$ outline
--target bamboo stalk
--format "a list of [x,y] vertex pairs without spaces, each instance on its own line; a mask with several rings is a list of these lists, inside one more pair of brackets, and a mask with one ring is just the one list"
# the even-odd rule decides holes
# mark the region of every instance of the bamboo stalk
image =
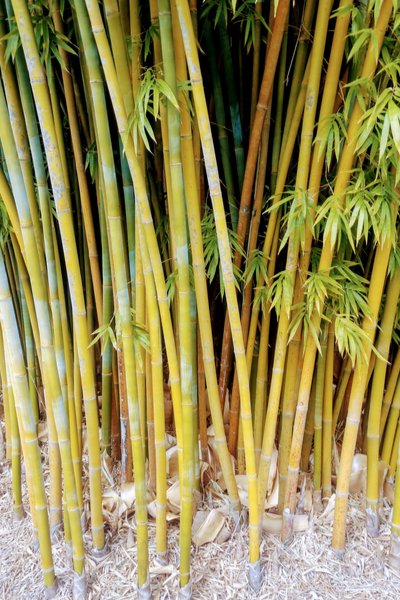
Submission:
[[[270,99],[274,77],[279,57],[289,5],[289,0],[284,0],[279,3],[275,20],[271,39],[266,56],[265,65],[255,116],[250,139],[242,190],[237,231],[239,244],[243,249],[247,232],[250,213],[251,197],[257,163],[259,145],[262,133],[264,120]],[[230,353],[232,336],[229,331],[228,315],[225,320],[223,339],[223,352],[227,358]],[[225,398],[227,382],[225,370],[220,376],[219,386],[220,390],[220,399]],[[233,263],[236,267],[240,268],[242,260],[242,253],[236,250]],[[221,362],[226,364],[227,360],[222,358]],[[272,237],[275,228],[273,226]]]
[[379,434],[382,441],[383,432],[384,432],[386,423],[389,413],[398,378],[400,371],[400,353],[397,351],[395,359],[392,366],[388,383],[385,392],[382,405],[380,424],[380,429]]
[[367,454],[367,531],[373,537],[377,537],[379,533],[378,501],[379,497],[378,471],[379,461],[379,435],[380,417],[389,351],[391,342],[393,325],[396,314],[400,291],[400,272],[388,284],[385,305],[380,327],[381,327],[376,346],[377,350],[382,358],[377,357],[372,383],[367,435],[368,439]]
[[[291,537],[292,519],[294,511],[301,443],[303,435],[316,353],[316,345],[309,335],[304,358],[304,364],[295,419],[290,464],[291,469],[288,478],[285,505],[288,510],[287,518],[284,522],[283,538]],[[342,154],[334,191],[334,195],[339,205],[344,201],[343,194],[348,184],[354,155],[356,135],[359,127],[359,120],[362,113],[361,107],[356,99],[348,129],[348,140],[345,145]],[[383,5],[378,22],[375,28],[378,40],[378,50],[382,44],[384,35],[391,10],[390,0]],[[330,268],[333,256],[330,231],[328,232],[323,248],[319,265],[319,272]],[[375,52],[370,44],[363,67],[363,75],[369,77],[374,73],[376,66]],[[313,314],[314,326],[319,329],[321,315]]]
[[39,448],[31,403],[30,404],[29,388],[26,376],[25,366],[14,311],[8,286],[2,253],[0,253],[0,307],[2,322],[2,328],[5,333],[11,365],[10,365],[15,381],[27,445],[34,489],[37,521],[43,574],[47,597],[53,597],[57,590],[57,582],[55,577],[52,556],[46,498]]
[[251,405],[249,391],[248,375],[242,335],[230,253],[230,247],[215,156],[206,105],[194,33],[188,6],[180,0],[177,0],[177,6],[194,99],[200,132],[210,191],[213,204],[223,277],[239,377],[241,397],[241,411],[244,428],[244,436],[246,456],[250,513],[250,584],[254,589],[259,590],[261,584],[259,555],[259,541],[257,517],[257,485],[251,413]]
[[327,348],[326,363],[324,382],[324,394],[322,420],[322,501],[328,501],[331,496],[331,474],[332,452],[332,417],[333,395],[333,377],[335,353],[335,341],[334,334],[335,318],[332,319],[329,325]]
[[[354,452],[368,372],[366,361],[356,361],[354,378],[351,393],[348,413],[337,482],[334,527],[332,541],[332,547],[340,558],[344,554],[345,530],[351,462],[350,457]],[[373,344],[377,324],[379,308],[381,302],[391,248],[391,243],[387,241],[383,244],[378,244],[371,276],[368,298],[372,314],[364,317],[363,322],[363,330]],[[367,361],[371,354],[371,348],[369,345],[365,350]],[[367,518],[372,510],[369,506]],[[377,440],[379,445],[379,436]],[[397,215],[397,208],[395,214]]]
[[[77,274],[75,278],[69,276],[69,287],[73,310],[80,364],[89,436],[89,450],[92,529],[94,548],[100,551],[104,549],[104,533],[101,503],[101,487],[100,454],[98,431],[97,401],[94,383],[94,375],[91,363],[82,285],[69,199],[64,183],[64,177],[60,168],[60,160],[50,102],[48,97],[47,84],[41,64],[28,9],[23,0],[13,0],[13,6],[27,64],[45,147],[59,223],[62,236],[66,265],[69,273]],[[83,571],[83,556],[78,550],[74,563],[80,576]],[[66,456],[71,463],[69,443],[64,444],[64,438],[62,441]],[[68,506],[71,520],[71,510],[76,502],[71,493],[71,505],[68,497]],[[80,523],[78,514],[75,534],[79,537]],[[60,396],[55,390],[51,395],[52,403]],[[43,353],[43,344],[47,345],[47,340],[41,335]],[[49,358],[48,365],[51,372],[52,363]]]
[[[261,522],[269,474],[269,470],[272,453],[274,436],[282,387],[291,315],[285,307],[293,302],[293,296],[300,244],[300,236],[293,231],[289,236],[286,266],[286,274],[290,277],[291,285],[284,288],[282,300],[282,308],[280,312],[271,383],[270,396],[264,433],[264,439],[259,474],[259,517]],[[303,120],[300,151],[296,179],[296,189],[297,197],[292,201],[298,205],[301,201],[301,196],[307,189],[312,147],[312,137],[317,106],[317,101],[321,75],[322,63],[331,8],[330,0],[319,3],[316,28],[316,34],[314,40]],[[297,364],[297,360],[290,366],[294,369]]]

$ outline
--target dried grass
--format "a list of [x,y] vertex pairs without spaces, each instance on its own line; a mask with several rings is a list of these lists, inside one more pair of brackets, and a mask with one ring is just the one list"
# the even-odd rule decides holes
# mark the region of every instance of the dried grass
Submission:
[[[197,548],[192,544],[192,566],[193,598],[208,600],[283,599],[359,600],[398,599],[400,592],[400,579],[385,564],[389,550],[390,529],[389,525],[390,507],[387,501],[383,501],[380,535],[377,539],[368,538],[365,528],[365,519],[362,508],[362,492],[351,496],[349,509],[345,560],[340,563],[331,549],[332,523],[320,522],[314,517],[314,527],[296,535],[290,547],[283,547],[278,536],[263,532],[261,547],[261,564],[264,572],[263,585],[258,595],[253,593],[247,584],[247,564],[248,532],[245,526],[222,544],[210,543]],[[11,467],[3,461],[0,465],[0,599],[13,600],[41,600],[45,598],[40,565],[40,555],[31,551],[32,534],[28,499],[24,480],[24,504],[27,515],[20,523],[12,519]],[[110,554],[98,564],[91,556],[91,532],[85,533],[86,565],[89,592],[88,600],[137,599],[136,587],[137,559],[134,511],[129,511],[118,520],[106,525],[107,534],[110,538]],[[150,573],[156,600],[176,599],[179,579],[178,559],[179,522],[171,522],[168,527],[169,564],[165,567],[158,566],[155,560],[155,521],[149,517]],[[53,546],[53,553],[60,590],[57,598],[71,599],[72,573],[65,553],[62,532],[58,533],[58,540]],[[49,472],[46,444],[42,444],[42,452],[44,472],[47,490],[49,485]],[[117,467],[113,467],[114,489],[119,490],[120,474]],[[87,462],[84,463],[85,501],[88,501],[87,474]],[[205,502],[199,502],[198,509],[210,511],[209,498],[205,498]],[[225,526],[234,532],[233,520],[226,520]],[[214,507],[218,508],[224,502],[213,498]],[[105,481],[104,488],[110,484]]]

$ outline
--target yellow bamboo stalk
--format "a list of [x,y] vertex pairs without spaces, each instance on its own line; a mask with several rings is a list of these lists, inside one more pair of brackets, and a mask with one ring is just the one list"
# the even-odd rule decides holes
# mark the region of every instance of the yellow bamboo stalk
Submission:
[[[171,387],[177,436],[177,443],[180,456],[182,452],[182,420],[181,397],[180,377],[171,318],[169,308],[163,269],[147,196],[145,183],[140,164],[135,152],[132,139],[130,135],[126,142],[125,151],[134,185],[137,203],[139,203],[144,231],[156,284],[158,300],[170,371]],[[118,129],[122,139],[125,140],[126,114],[118,84],[112,56],[109,47],[97,2],[91,0],[87,0],[86,4],[100,57],[102,61],[107,84],[113,103],[114,113],[117,119]]]
[[394,442],[397,432],[397,426],[399,418],[400,406],[400,381],[398,380],[395,390],[391,406],[383,440],[381,455],[382,460],[390,464],[393,448],[394,450]]
[[397,424],[397,427],[394,442],[391,456],[390,461],[390,478],[393,480],[395,477],[397,465],[398,451],[399,446],[400,442],[400,419]]
[[400,352],[397,352],[396,357],[393,363],[383,400],[380,423],[380,428],[379,433],[381,440],[382,438],[388,416],[400,371]]
[[[351,467],[358,431],[368,372],[368,365],[365,360],[356,362],[353,382],[347,418],[337,482],[336,495],[335,513],[332,542],[332,547],[340,558],[344,555],[345,531]],[[379,243],[376,252],[370,283],[368,299],[372,314],[364,317],[363,322],[363,330],[372,344],[374,340],[388,263],[392,246],[390,240],[386,240],[384,244]],[[367,361],[371,355],[371,347],[364,344]],[[369,508],[367,515],[371,512],[372,508]],[[397,208],[394,213],[397,215]]]
[[[337,18],[333,37],[329,63],[325,81],[317,131],[313,152],[308,189],[308,197],[310,202],[317,205],[326,152],[320,152],[323,132],[326,125],[326,118],[333,112],[342,62],[350,15],[351,11],[347,10]],[[287,474],[290,452],[292,427],[297,398],[295,391],[296,385],[296,377],[294,371],[289,367],[286,371],[285,384],[285,393],[283,405],[282,442],[281,450],[279,503],[280,513],[283,509]],[[306,228],[304,249],[302,251],[296,280],[293,305],[298,305],[304,301],[304,283],[308,273],[313,235],[307,222]],[[298,364],[302,331],[302,326],[300,325],[289,345],[288,354],[288,365]],[[305,23],[312,18],[312,3],[308,2],[306,6]],[[341,0],[340,8],[350,5],[352,0]],[[310,210],[311,218],[314,219],[314,211]],[[290,117],[290,109],[288,105],[288,120]],[[292,78],[295,80],[295,73]]]
[[[196,169],[190,116],[187,111],[185,99],[180,93],[179,99],[181,110],[181,140],[183,172],[189,227],[197,304],[198,318],[203,356],[203,360],[209,399],[219,457],[225,480],[234,517],[239,518],[240,504],[232,463],[227,449],[225,433],[220,404],[215,364],[213,341],[211,327],[201,230],[200,206],[197,194]],[[187,74],[182,37],[179,28],[178,17],[175,0],[171,2],[177,74],[178,80],[183,81],[187,79]]]
[[[13,65],[11,61],[5,61],[5,51],[7,42],[3,41],[0,45],[0,64],[2,76],[7,102],[9,108],[11,127],[17,150],[28,199],[35,235],[40,266],[43,275],[46,270],[43,248],[43,235],[40,223],[39,212],[36,198],[30,158],[28,138],[25,124],[24,115],[19,94]],[[7,32],[5,27],[3,10],[0,8],[0,37],[3,38]]]
[[[316,345],[312,336],[308,336],[304,360],[303,371],[301,380],[291,448],[290,466],[286,491],[285,504],[287,511],[287,517],[284,521],[282,533],[284,540],[291,537],[292,526],[295,506],[298,471],[302,441],[314,366],[316,351]],[[360,125],[360,121],[363,111],[357,99],[351,115],[347,134],[348,138],[342,153],[333,195],[339,208],[344,201],[344,194],[350,178],[356,144],[356,135]],[[375,31],[378,42],[378,50],[381,48],[392,8],[391,0],[385,0],[383,4]],[[331,267],[333,252],[331,240],[331,232],[328,232],[321,255],[319,266],[319,271],[325,271]],[[371,43],[368,48],[361,76],[370,78],[375,71],[377,63],[375,46]],[[318,331],[321,316],[315,313],[312,318]]]
[[12,482],[13,504],[13,517],[17,520],[21,520],[24,516],[24,509],[22,501],[21,484],[21,445],[20,434],[18,425],[16,408],[14,395],[12,387],[13,386],[7,385],[7,383],[11,378],[8,361],[6,358],[6,366],[7,374],[6,387],[8,388],[8,394],[10,418],[11,430],[12,456]]
[[241,399],[241,412],[243,423],[244,437],[248,480],[250,541],[250,564],[249,581],[254,590],[258,590],[261,585],[261,575],[259,557],[259,540],[257,494],[257,482],[251,414],[251,406],[248,374],[233,273],[230,247],[221,190],[206,101],[203,87],[195,37],[188,4],[181,0],[177,0],[177,6],[187,62],[192,86],[192,90],[200,132],[210,191],[213,204],[223,277],[238,371]]
[[[87,330],[83,291],[70,202],[61,166],[56,134],[48,92],[46,78],[40,60],[28,7],[23,0],[13,0],[13,7],[27,64],[44,143],[62,239],[67,270],[69,274],[69,286],[79,355],[88,430],[92,530],[94,551],[101,552],[105,544],[101,500],[101,478],[97,404],[94,375],[92,367]],[[82,553],[79,551],[74,557],[77,573],[83,573],[83,544]],[[75,499],[72,495],[67,499],[72,529],[72,511],[77,501],[75,491]],[[65,458],[70,458],[70,450],[69,441],[64,444],[59,435],[59,441],[66,447]],[[65,478],[70,477],[74,472],[71,464],[70,474],[66,469]],[[76,522],[76,534],[79,538],[80,520]],[[52,402],[59,396],[55,391],[51,396]],[[50,370],[53,361],[49,360],[48,365]],[[76,487],[73,479],[69,485]],[[42,339],[42,344],[47,344],[47,340]],[[46,364],[47,357],[43,356]]]
[[380,326],[380,330],[376,348],[382,358],[377,357],[373,376],[368,422],[367,479],[367,498],[366,503],[367,516],[366,523],[368,533],[373,537],[377,537],[379,533],[378,501],[379,497],[378,472],[379,460],[379,436],[380,416],[384,390],[388,357],[392,336],[393,325],[396,314],[400,291],[400,270],[397,275],[389,281],[384,310]]
[[[393,511],[391,521],[392,521],[391,532],[391,540],[389,556],[389,565],[398,574],[400,571],[400,478],[397,474],[396,480],[394,496]],[[394,455],[397,451],[397,473],[400,473],[400,442],[399,444],[400,437],[397,438],[397,443],[394,449]],[[399,436],[400,436],[400,425],[399,427]]]
[[163,564],[167,564],[168,558],[166,533],[167,529],[166,523],[167,493],[166,474],[167,474],[166,455],[163,379],[163,363],[161,341],[161,330],[159,312],[157,303],[156,290],[150,262],[140,221],[138,231],[143,263],[143,271],[146,282],[146,291],[149,331],[150,336],[152,387],[154,406],[154,433],[156,469],[156,547],[158,560]]
[[[259,513],[260,527],[262,527],[262,517],[267,489],[274,437],[282,387],[289,333],[289,327],[292,315],[285,307],[292,303],[294,290],[300,244],[300,234],[296,236],[293,230],[289,238],[286,265],[286,272],[291,281],[290,292],[286,287],[283,293],[274,358],[269,401],[265,426],[259,473]],[[301,195],[306,192],[308,181],[312,147],[312,141],[321,75],[322,63],[326,40],[326,35],[331,9],[331,0],[325,0],[319,3],[316,27],[309,74],[301,137],[301,142],[296,179],[296,191],[299,196],[292,201],[297,204],[301,202]],[[297,361],[288,367],[295,369],[297,365]]]
[[11,419],[8,396],[9,392],[10,383],[8,382],[7,375],[4,346],[1,331],[0,332],[0,371],[1,375],[2,387],[3,404],[5,421],[6,435],[6,458],[8,461],[12,461],[12,440]]
[[[63,47],[59,46],[59,52],[65,64],[65,68],[61,69],[67,108],[68,118],[75,160],[75,167],[77,173],[82,211],[84,221],[86,238],[96,307],[97,319],[100,327],[103,322],[103,306],[101,278],[92,211],[90,203],[90,197],[88,185],[85,172],[85,164],[79,130],[78,117],[76,106],[68,53]],[[55,0],[52,6],[51,14],[57,31],[64,34],[64,30],[63,21],[60,12],[59,1]]]
[[10,370],[13,374],[16,393],[21,410],[23,428],[29,454],[29,466],[31,470],[35,499],[35,512],[37,521],[43,574],[46,590],[46,596],[52,599],[57,591],[57,582],[55,577],[52,557],[46,497],[37,435],[30,398],[25,366],[17,326],[14,309],[8,286],[3,257],[1,253],[0,258],[0,309],[5,346],[10,362]]

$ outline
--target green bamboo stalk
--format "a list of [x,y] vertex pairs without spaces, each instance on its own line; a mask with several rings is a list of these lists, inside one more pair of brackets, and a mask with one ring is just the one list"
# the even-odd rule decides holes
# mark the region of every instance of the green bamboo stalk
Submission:
[[24,287],[21,284],[21,300],[23,320],[24,328],[27,365],[27,369],[30,393],[31,400],[36,426],[38,426],[39,414],[39,409],[37,392],[36,387],[36,377],[35,356],[33,335],[25,295]]
[[229,140],[226,129],[226,118],[222,95],[222,90],[219,76],[211,22],[207,21],[204,30],[204,42],[209,68],[213,92],[213,98],[215,110],[215,115],[218,131],[218,140],[223,167],[224,179],[224,183],[227,194],[232,227],[233,231],[236,232],[238,223],[238,203],[235,195],[233,175],[232,173]]
[[245,155],[243,145],[242,126],[240,116],[239,106],[236,89],[233,63],[228,33],[224,19],[220,18],[218,24],[222,55],[224,67],[225,80],[229,102],[230,114],[234,143],[239,195],[241,194],[243,183],[245,168]]
[[[112,369],[112,352],[113,348],[111,343],[107,343],[102,355],[102,449],[111,455],[111,423],[113,374]],[[104,208],[104,199],[102,190],[100,187],[100,214],[101,236],[102,260],[103,286],[103,323],[108,323],[111,321],[113,312],[113,293],[111,277],[111,273],[110,258]]]
[[288,104],[286,111],[286,116],[284,130],[282,136],[281,156],[285,148],[292,124],[293,116],[305,69],[312,25],[318,4],[316,0],[307,0],[305,4],[296,51],[296,56]]

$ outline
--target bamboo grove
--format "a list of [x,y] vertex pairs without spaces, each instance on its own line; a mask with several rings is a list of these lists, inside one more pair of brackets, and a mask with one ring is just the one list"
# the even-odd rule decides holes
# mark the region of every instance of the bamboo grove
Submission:
[[[260,544],[271,465],[277,449],[282,542],[292,541],[299,488],[311,472],[314,512],[322,511],[335,492],[332,546],[340,560],[344,557],[347,507],[354,454],[366,454],[366,530],[372,538],[380,534],[381,462],[394,495],[388,565],[400,574],[400,477],[394,477],[400,460],[400,309],[399,187],[400,172],[400,16],[396,0],[305,0],[299,1],[197,0],[0,0],[0,246],[0,369],[7,455],[12,473],[14,518],[24,518],[22,460],[25,466],[34,549],[40,553],[47,598],[58,593],[51,543],[61,526],[74,574],[73,598],[87,598],[83,533],[90,527],[93,557],[99,561],[110,551],[102,511],[102,454],[121,462],[122,482],[134,481],[138,598],[150,598],[147,490],[156,496],[156,550],[159,563],[168,563],[166,432],[176,437],[180,498],[180,598],[191,598],[190,560],[192,523],[198,497],[211,477],[208,462],[208,427],[212,426],[234,525],[244,526],[236,475],[248,475],[249,585],[256,591],[261,587]],[[49,434],[50,493],[46,495],[38,437],[39,422],[46,420]],[[90,522],[85,517],[82,466],[84,430],[88,439]],[[165,389],[172,396],[173,418],[166,420]]]

